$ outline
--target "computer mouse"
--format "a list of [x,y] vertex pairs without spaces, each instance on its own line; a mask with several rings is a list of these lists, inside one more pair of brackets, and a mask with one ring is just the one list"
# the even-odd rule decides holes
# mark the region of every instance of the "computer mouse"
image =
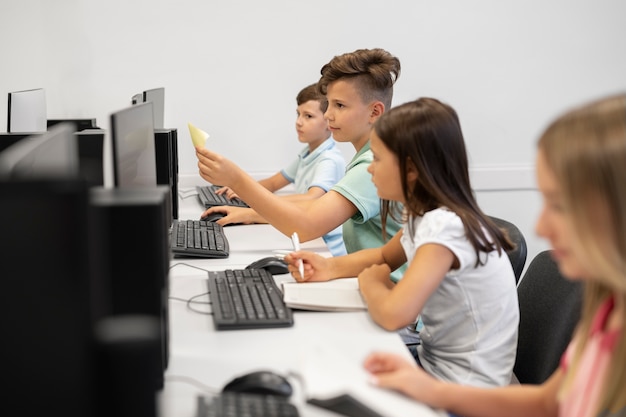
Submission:
[[226,216],[226,214],[221,212],[214,212],[205,216],[200,219],[201,221],[214,222]]
[[285,377],[271,371],[261,370],[247,373],[233,379],[224,386],[222,390],[226,392],[238,392],[255,394],[276,395],[288,397],[292,394],[293,390],[291,385]]
[[287,264],[283,259],[273,256],[262,258],[246,266],[246,269],[263,269],[267,270],[270,274],[275,275],[287,274],[289,272]]

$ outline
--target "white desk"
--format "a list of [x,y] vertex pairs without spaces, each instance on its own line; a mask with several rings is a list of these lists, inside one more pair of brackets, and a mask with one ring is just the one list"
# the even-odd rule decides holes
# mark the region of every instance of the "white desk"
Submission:
[[[337,415],[305,403],[306,388],[300,375],[306,370],[308,376],[312,368],[321,376],[337,383],[344,379],[352,388],[367,392],[368,398],[379,396],[384,415],[392,403],[400,415],[429,416],[443,415],[394,393],[367,386],[367,376],[361,365],[365,356],[373,350],[394,351],[412,358],[397,334],[383,330],[372,321],[366,312],[335,313],[295,311],[294,326],[289,328],[233,331],[214,331],[211,315],[190,310],[184,300],[206,293],[207,273],[201,270],[214,270],[240,268],[259,258],[272,255],[274,249],[291,250],[291,240],[269,225],[244,225],[225,227],[232,255],[226,259],[198,259],[176,258],[171,260],[170,281],[170,356],[165,378],[165,386],[160,396],[159,407],[161,416],[195,417],[197,395],[219,391],[224,384],[236,376],[260,369],[268,369],[289,377],[295,392],[290,401],[297,405],[302,416],[333,416]],[[181,201],[179,218],[184,219],[197,219],[203,210],[197,200],[191,197]],[[322,238],[303,243],[303,248],[329,255]],[[211,312],[206,296],[198,296],[192,306],[195,311]],[[291,280],[290,275],[280,275],[276,280]]]

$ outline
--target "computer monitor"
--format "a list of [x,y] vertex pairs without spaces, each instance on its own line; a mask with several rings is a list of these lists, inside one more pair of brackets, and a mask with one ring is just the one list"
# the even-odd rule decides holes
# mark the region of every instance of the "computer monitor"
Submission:
[[47,129],[57,124],[66,122],[71,123],[75,126],[76,132],[80,132],[87,129],[98,129],[97,123],[95,118],[82,118],[78,119],[47,119]]
[[150,102],[154,103],[153,104],[154,129],[164,129],[164,88],[160,87],[143,91],[142,93],[134,95],[131,100],[133,105],[141,103]]
[[0,153],[0,179],[75,178],[79,176],[79,161],[77,141],[73,128],[67,124],[58,124],[45,133],[32,135],[17,142]]
[[0,152],[1,152],[13,145],[21,140],[29,137],[36,133],[18,133],[0,132]]
[[45,90],[41,88],[28,90],[16,91],[8,93],[8,105],[7,132],[27,133],[42,132],[47,131],[47,114]]
[[131,106],[110,114],[110,129],[112,141],[114,185],[119,188],[157,187],[156,156],[154,138],[153,105],[150,101]]
[[79,159],[79,171],[81,178],[85,179],[90,185],[97,186],[104,186],[104,151],[105,131],[101,129],[84,129],[75,133],[77,139]]

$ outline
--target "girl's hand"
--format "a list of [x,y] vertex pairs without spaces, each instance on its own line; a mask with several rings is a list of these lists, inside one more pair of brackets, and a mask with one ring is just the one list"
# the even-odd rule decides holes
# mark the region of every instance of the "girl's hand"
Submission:
[[[314,253],[306,251],[297,251],[286,255],[284,259],[288,264],[289,271],[297,282],[312,282],[327,281],[331,279],[330,268],[330,263],[329,259]],[[302,259],[304,263],[304,277],[301,277],[299,271],[299,263]]]
[[390,278],[391,270],[387,263],[383,264],[370,266],[364,269],[358,276],[359,286],[362,287],[368,283],[376,282],[380,282],[385,284],[389,289],[393,286]]
[[440,382],[428,374],[413,361],[410,361],[398,355],[389,353],[376,352],[368,356],[365,360],[364,367],[372,376],[371,380],[372,384],[384,388],[392,389],[403,393],[419,401],[428,403],[428,399],[434,395],[434,389]]

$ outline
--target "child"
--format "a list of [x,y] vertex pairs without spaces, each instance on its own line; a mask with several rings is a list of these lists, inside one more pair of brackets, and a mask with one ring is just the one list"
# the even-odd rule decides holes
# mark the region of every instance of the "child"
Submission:
[[[513,246],[505,235],[478,207],[471,190],[465,145],[457,115],[451,107],[431,98],[423,98],[394,108],[380,117],[374,126],[370,141],[374,159],[369,168],[373,181],[390,214],[398,216],[397,203],[402,205],[403,228],[382,247],[363,250],[341,257],[327,258],[308,252],[296,252],[285,257],[296,281],[320,281],[358,275],[359,286],[373,320],[387,330],[401,329],[410,324],[421,314],[423,325],[417,359],[426,371],[440,379],[469,385],[498,386],[510,383],[516,353],[519,312],[514,274],[506,251]],[[409,265],[402,279],[395,284],[390,279],[390,272],[407,261]],[[305,262],[304,278],[297,271],[300,260]]]
[[[280,196],[287,201],[302,201],[318,198],[325,194],[344,175],[346,163],[342,154],[333,139],[324,116],[328,103],[325,96],[318,91],[317,84],[311,84],[300,91],[296,97],[297,105],[296,129],[299,141],[308,145],[299,154],[297,159],[286,168],[269,177],[259,181],[260,185],[272,192],[276,192],[291,183],[295,185],[295,194]],[[231,223],[268,223],[253,208],[227,207],[220,207],[219,210],[227,214],[219,223],[223,225]],[[338,256],[346,253],[343,242],[341,229],[338,227],[323,236],[325,242],[333,255]],[[227,187],[222,187],[217,194],[224,194],[229,198],[237,197],[236,193]]]
[[549,240],[560,271],[567,279],[585,281],[583,309],[580,321],[560,366],[546,382],[539,386],[517,385],[499,389],[485,390],[436,381],[412,364],[392,355],[377,353],[366,359],[365,366],[373,375],[373,382],[382,387],[397,389],[418,400],[466,417],[477,416],[622,416],[626,415],[626,333],[624,329],[626,314],[626,190],[623,183],[626,176],[626,96],[622,95],[600,100],[566,113],[550,125],[539,140],[536,168],[539,188],[543,196],[544,205],[536,226],[537,233]]
[[[400,227],[392,220],[383,225],[380,214],[380,201],[366,169],[372,158],[369,142],[370,131],[373,124],[391,105],[394,84],[400,73],[400,61],[383,49],[362,49],[335,57],[321,69],[322,76],[318,83],[321,92],[326,95],[329,104],[325,116],[334,139],[339,142],[350,142],[357,152],[347,167],[344,177],[328,192],[318,199],[298,202],[285,202],[261,186],[242,170],[224,157],[206,149],[196,148],[199,164],[200,175],[209,182],[229,186],[267,221],[287,236],[296,231],[302,241],[312,240],[342,225],[343,240],[348,253],[371,247],[379,247],[387,235],[393,235]],[[218,209],[207,209],[206,214]]]

